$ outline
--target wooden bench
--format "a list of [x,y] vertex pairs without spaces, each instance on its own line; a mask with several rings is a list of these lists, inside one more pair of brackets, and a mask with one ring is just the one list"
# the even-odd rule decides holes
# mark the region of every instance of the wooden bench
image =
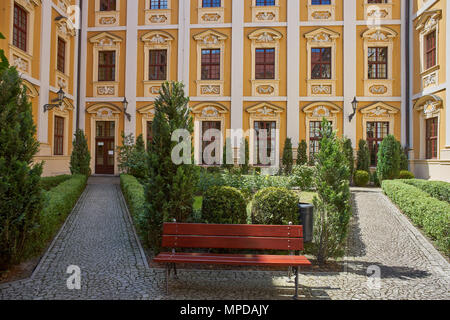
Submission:
[[[293,253],[303,250],[303,226],[235,225],[201,224],[169,223],[163,223],[162,248],[172,248],[172,252],[160,253],[153,262],[166,264],[166,289],[168,294],[168,284],[170,271],[173,267],[176,278],[176,264],[190,264],[227,265],[252,266],[279,266],[292,267],[295,275],[295,299],[298,299],[298,283],[299,267],[312,265],[305,256],[295,255]],[[270,255],[262,254],[254,255],[232,254],[192,253],[175,252],[177,248],[245,249],[254,250],[288,250],[291,255]]]

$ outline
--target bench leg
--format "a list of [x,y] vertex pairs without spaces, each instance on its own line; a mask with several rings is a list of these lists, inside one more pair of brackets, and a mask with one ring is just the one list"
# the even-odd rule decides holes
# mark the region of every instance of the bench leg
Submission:
[[169,264],[166,264],[166,295],[170,294],[169,293],[169,275],[170,273]]
[[176,264],[174,262],[173,266],[174,270],[174,277],[177,281],[178,279]]
[[294,268],[295,278],[295,294],[293,298],[294,300],[298,300],[298,294],[299,278],[298,280],[299,276],[299,268],[298,266]]

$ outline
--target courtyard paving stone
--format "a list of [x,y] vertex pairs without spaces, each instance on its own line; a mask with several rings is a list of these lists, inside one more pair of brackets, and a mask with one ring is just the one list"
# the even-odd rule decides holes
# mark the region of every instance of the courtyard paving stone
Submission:
[[[170,294],[165,296],[165,270],[149,268],[143,251],[138,240],[116,178],[95,177],[90,179],[87,187],[77,205],[34,272],[30,279],[0,285],[0,299],[82,299],[127,300],[194,299],[198,300],[291,299],[294,289],[293,278],[287,278],[287,272],[235,270],[178,270],[179,280],[170,279]],[[322,273],[303,271],[300,276],[300,299],[307,299],[450,299],[450,265],[419,232],[378,189],[354,188],[352,192],[354,211],[348,243],[348,248],[343,272]],[[66,272],[69,265],[78,265],[81,270],[81,290],[71,290],[67,288],[66,281],[69,276]],[[368,268],[374,266],[382,272],[379,282],[373,282],[367,273]]]

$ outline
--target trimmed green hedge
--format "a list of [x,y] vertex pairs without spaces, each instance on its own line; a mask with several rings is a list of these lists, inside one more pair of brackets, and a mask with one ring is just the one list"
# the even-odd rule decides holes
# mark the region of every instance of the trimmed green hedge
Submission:
[[261,190],[255,194],[253,202],[251,215],[253,224],[274,225],[286,225],[291,221],[295,226],[299,221],[299,211],[298,207],[299,199],[297,195],[292,191],[285,188],[280,188],[270,187]]
[[361,187],[366,187],[370,180],[370,176],[368,172],[366,171],[359,170],[355,172],[354,178],[354,182],[356,186]]
[[410,180],[402,180],[402,182],[416,187],[427,193],[431,196],[440,200],[450,203],[450,183],[446,182],[438,181],[431,181],[415,179]]
[[41,184],[42,188],[46,191],[48,191],[62,183],[72,178],[72,176],[70,175],[58,175],[60,176],[46,177],[41,178]]
[[120,181],[121,189],[127,204],[134,223],[137,227],[137,231],[142,237],[143,233],[141,219],[144,213],[146,200],[145,199],[145,191],[144,187],[134,176],[122,174],[120,177]]
[[45,193],[45,204],[39,218],[39,228],[34,240],[30,245],[28,250],[30,254],[35,254],[45,248],[50,240],[54,237],[67,217],[71,212],[86,186],[87,181],[87,177],[83,175],[75,175],[73,176],[69,176],[70,178]]
[[382,184],[383,191],[400,209],[405,214],[410,217],[413,222],[418,226],[422,228],[429,237],[436,242],[437,247],[444,251],[448,257],[450,254],[450,204],[432,197],[427,193],[411,185],[404,183],[412,180],[397,180],[391,181],[385,180]]

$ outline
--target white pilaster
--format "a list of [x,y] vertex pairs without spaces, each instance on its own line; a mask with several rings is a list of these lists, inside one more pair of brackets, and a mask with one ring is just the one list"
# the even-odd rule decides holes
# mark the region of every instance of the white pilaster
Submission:
[[405,11],[405,0],[401,0],[401,48],[401,90],[402,97],[401,110],[401,142],[402,146],[405,146],[407,142],[406,139],[406,108],[408,108],[409,103],[406,99],[406,74],[405,70],[406,52],[405,47],[406,43],[405,34],[406,16]]
[[39,114],[38,127],[38,141],[46,145],[48,142],[48,112],[44,113],[43,106],[49,103],[50,60],[51,54],[51,49],[50,42],[51,44],[52,10],[52,5],[51,1],[43,1],[42,4],[41,28],[40,61],[40,81],[41,85],[40,87],[38,113]]
[[239,130],[243,128],[243,75],[244,61],[243,57],[245,53],[244,52],[244,1],[232,1],[232,39],[231,80],[232,84],[231,89],[231,130]]
[[82,19],[82,23],[80,32],[81,38],[81,55],[80,62],[81,66],[80,73],[80,86],[79,90],[80,94],[80,106],[77,106],[80,108],[79,117],[79,128],[84,131],[85,130],[85,126],[86,92],[86,84],[87,76],[86,78],[87,69],[87,47],[88,41],[87,37],[88,19],[88,4],[85,0],[83,3],[83,9],[81,13]]
[[299,130],[300,126],[299,115],[299,98],[300,94],[299,87],[300,76],[299,78],[300,68],[299,64],[300,60],[300,30],[299,26],[300,16],[300,1],[287,1],[287,65],[289,66],[287,72],[287,137],[292,139],[293,150],[297,150],[297,146],[299,142]]
[[[414,24],[413,20],[414,12],[414,6],[411,2],[410,7],[410,19],[409,24],[410,22],[409,31],[409,44],[410,66],[410,79],[409,83],[410,93],[410,101],[408,101],[407,109],[409,107],[410,115],[409,123],[410,145],[410,150],[414,149],[414,130],[413,126],[414,120],[413,99],[414,91],[413,93],[414,83],[414,63],[412,63],[414,58]],[[413,153],[410,154],[410,159],[414,158],[413,157]],[[419,128],[415,129],[419,131]],[[412,168],[409,169],[413,170]]]
[[[449,110],[450,102],[450,92],[449,88],[450,80],[450,59],[447,51],[446,60],[446,81],[447,85],[446,92],[446,99],[444,107],[446,111],[446,147],[450,149],[450,108]],[[450,11],[450,0],[447,0],[446,3],[446,41],[445,46],[446,44],[446,49],[450,48],[450,23],[449,19]]]
[[178,33],[179,37],[178,46],[178,81],[185,83],[185,93],[189,95],[189,73],[190,51],[190,4],[191,0],[179,0],[179,28]]
[[352,140],[353,147],[357,146],[356,135],[356,115],[350,124],[349,117],[353,112],[352,105],[351,103],[356,95],[356,81],[357,77],[356,72],[356,34],[357,36],[356,27],[356,0],[348,0],[343,1],[344,9],[344,30],[343,34],[344,44],[343,62],[344,100],[344,107],[343,132],[345,136]]
[[131,134],[136,135],[136,101],[137,63],[136,59],[137,55],[137,40],[138,36],[137,32],[138,20],[138,1],[127,1],[127,22],[126,45],[126,54],[125,77],[125,96],[128,101],[127,113],[131,116],[130,122],[125,115],[124,122],[125,134],[127,135]]

